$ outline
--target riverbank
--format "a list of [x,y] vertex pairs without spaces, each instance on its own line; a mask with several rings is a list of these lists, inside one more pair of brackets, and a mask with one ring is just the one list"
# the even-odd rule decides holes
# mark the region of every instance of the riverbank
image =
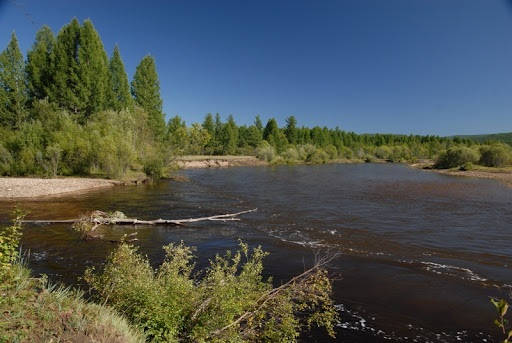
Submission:
[[0,177],[0,199],[6,200],[58,195],[76,192],[80,192],[103,188],[113,187],[114,186],[124,184],[122,181],[104,179],[71,177],[67,178],[55,178],[51,179],[35,178]]
[[414,168],[429,171],[435,172],[440,174],[457,176],[472,177],[488,179],[493,179],[502,182],[508,186],[512,187],[512,167],[496,168],[487,167],[475,165],[472,170],[460,170],[459,168],[443,169],[433,169],[434,162],[429,160],[425,160],[415,163],[409,165]]
[[178,158],[174,161],[177,167],[181,169],[189,169],[212,168],[221,168],[237,166],[265,166],[269,163],[259,159],[254,156],[218,156],[196,155],[189,155],[187,156],[182,156]]

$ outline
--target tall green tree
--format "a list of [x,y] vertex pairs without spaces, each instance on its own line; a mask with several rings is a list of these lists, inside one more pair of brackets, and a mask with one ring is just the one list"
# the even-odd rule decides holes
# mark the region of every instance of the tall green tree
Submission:
[[124,64],[121,58],[118,46],[116,45],[109,63],[109,78],[110,76],[108,99],[107,99],[108,107],[118,111],[125,109],[131,106],[132,102],[132,98],[130,92],[130,88],[127,75],[125,69]]
[[80,30],[78,50],[77,54],[79,67],[79,75],[78,93],[79,101],[82,105],[82,119],[87,119],[90,115],[107,107],[107,98],[109,81],[108,64],[108,58],[100,37],[90,20],[85,20]]
[[207,143],[204,149],[205,154],[211,154],[215,153],[216,141],[217,143],[215,132],[215,125],[213,117],[211,113],[208,113],[205,118],[202,125],[203,129],[207,131],[209,136],[208,142]]
[[265,128],[263,132],[263,139],[267,141],[271,145],[275,147],[278,152],[283,151],[287,143],[287,139],[285,135],[279,128],[277,122],[274,118],[269,119]]
[[144,109],[148,112],[148,116],[149,124],[156,137],[162,137],[165,132],[165,124],[164,115],[162,112],[162,100],[160,96],[160,86],[157,72],[155,62],[152,56],[146,55],[137,67],[131,84],[131,91],[136,104]]
[[32,103],[40,99],[43,99],[50,95],[51,87],[53,84],[53,64],[55,43],[55,38],[51,29],[45,25],[36,33],[36,38],[33,47],[27,54],[27,62],[26,66],[27,84],[30,100]]
[[56,104],[62,108],[66,109],[75,114],[79,113],[85,106],[78,95],[78,89],[80,85],[80,73],[78,61],[78,52],[80,32],[80,24],[75,17],[71,22],[63,27],[59,32],[57,36],[54,52],[53,67],[53,83],[50,93],[50,101]]
[[25,107],[27,99],[27,93],[25,85],[25,65],[22,53],[19,47],[17,38],[14,32],[13,32],[9,43],[5,50],[0,55],[0,125],[12,128],[19,128],[21,124],[26,118],[26,111]]
[[208,113],[205,118],[203,122],[202,127],[207,130],[210,135],[213,136],[215,132],[215,126],[213,117],[211,113]]
[[254,126],[259,130],[262,135],[263,133],[263,126],[262,121],[259,115],[256,115],[254,123]]
[[238,131],[238,127],[232,115],[229,115],[227,123],[223,127],[221,138],[221,142],[222,146],[223,154],[235,154],[238,145],[238,141],[239,137],[238,136],[239,132]]
[[284,131],[289,143],[292,144],[296,144],[297,142],[297,129],[296,124],[297,126],[297,121],[295,117],[293,116],[289,116],[286,120],[286,127]]

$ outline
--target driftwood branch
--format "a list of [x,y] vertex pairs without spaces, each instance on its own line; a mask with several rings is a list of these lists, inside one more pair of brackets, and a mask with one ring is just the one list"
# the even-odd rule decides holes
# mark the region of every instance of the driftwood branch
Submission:
[[141,219],[111,216],[99,211],[95,211],[91,216],[73,219],[59,220],[23,220],[23,223],[42,224],[47,224],[68,223],[72,224],[80,222],[88,222],[98,226],[99,225],[182,225],[186,223],[190,223],[204,221],[240,221],[238,217],[240,215],[257,211],[257,209],[253,209],[234,213],[217,215],[204,217],[181,219],[173,219],[139,220]]
[[217,336],[226,330],[252,317],[258,313],[266,304],[270,300],[276,297],[280,293],[293,285],[304,281],[308,279],[315,271],[329,263],[339,255],[337,254],[333,254],[319,259],[314,266],[300,274],[292,278],[288,281],[280,286],[272,289],[264,293],[256,302],[256,306],[253,310],[245,312],[241,315],[235,320],[229,324],[212,332],[210,337],[214,337]]

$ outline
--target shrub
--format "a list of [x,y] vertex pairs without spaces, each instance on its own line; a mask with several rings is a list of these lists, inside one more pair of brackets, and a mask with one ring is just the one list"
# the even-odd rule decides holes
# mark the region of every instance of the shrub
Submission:
[[80,293],[71,289],[49,284],[46,277],[36,278],[31,277],[29,270],[22,265],[20,256],[18,256],[19,242],[21,235],[21,223],[23,216],[20,211],[15,211],[12,225],[0,231],[0,311],[2,318],[0,325],[0,342],[89,342],[140,343],[144,342],[144,337],[130,326],[126,320],[111,309],[100,305],[85,302]]
[[304,144],[306,145],[301,145],[298,147],[299,159],[303,161],[306,161],[311,158],[309,157],[316,151],[316,147],[314,145],[310,144]]
[[281,154],[282,158],[288,163],[292,163],[297,161],[299,158],[299,154],[296,148],[292,146],[290,146]]
[[0,229],[0,281],[11,271],[12,265],[18,258],[18,247],[21,236],[21,223],[24,216],[21,211],[16,210],[13,215],[13,221],[12,225],[2,229]]
[[475,151],[473,149],[462,146],[460,147],[451,147],[440,155],[437,160],[434,166],[436,168],[443,169],[459,167],[468,162],[475,163],[479,160],[479,154]]
[[318,148],[310,155],[306,161],[306,162],[314,164],[321,164],[325,163],[329,160],[329,156],[325,151],[320,148]]
[[0,145],[0,175],[7,175],[7,176],[11,175],[11,167],[14,161],[11,154],[10,153],[1,143]]
[[338,153],[337,149],[334,145],[330,144],[325,149],[325,151],[331,160],[335,159],[338,157]]
[[392,150],[390,147],[383,145],[384,146],[379,146],[375,151],[375,156],[380,159],[390,159],[392,155]]
[[407,161],[411,159],[411,154],[410,149],[406,146],[400,145],[396,145],[398,146],[393,146],[392,151],[392,153],[389,158],[392,162],[402,162]]
[[480,152],[481,156],[479,162],[479,164],[490,167],[502,167],[506,165],[510,162],[511,158],[510,150],[503,145],[499,144],[488,146],[484,146],[480,148]]
[[268,162],[272,161],[275,157],[276,156],[276,152],[274,148],[266,141],[262,141],[260,145],[256,150],[256,157],[260,159]]
[[352,159],[354,155],[353,150],[346,146],[342,146],[339,152],[339,156],[346,159]]
[[166,256],[162,265],[155,271],[146,258],[139,254],[134,246],[123,243],[111,254],[102,272],[96,273],[92,268],[86,271],[84,279],[97,294],[99,301],[110,304],[118,311],[125,314],[130,321],[147,335],[149,340],[156,342],[173,341],[215,342],[295,341],[301,329],[313,325],[323,326],[334,336],[333,325],[336,318],[336,313],[330,298],[331,286],[324,269],[315,269],[306,278],[302,278],[274,290],[270,281],[263,278],[263,259],[267,254],[258,247],[251,251],[246,244],[240,244],[240,249],[234,253],[228,252],[223,256],[216,255],[200,280],[193,275],[193,250],[182,243],[164,246]]

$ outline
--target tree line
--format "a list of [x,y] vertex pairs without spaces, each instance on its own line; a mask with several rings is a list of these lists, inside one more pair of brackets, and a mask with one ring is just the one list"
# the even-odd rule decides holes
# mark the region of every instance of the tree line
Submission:
[[[273,163],[324,163],[330,160],[345,159],[372,160],[383,159],[395,162],[423,159],[439,159],[451,149],[465,147],[479,154],[481,147],[468,138],[446,138],[434,136],[379,134],[357,134],[336,128],[299,126],[294,116],[289,116],[281,128],[274,117],[265,122],[257,115],[252,125],[238,125],[231,114],[224,122],[220,115],[207,114],[203,122],[189,125],[178,115],[166,121],[162,108],[159,79],[154,58],[150,55],[144,56],[136,68],[132,81],[128,79],[118,46],[114,47],[112,55],[108,57],[100,36],[89,19],[80,24],[75,18],[55,35],[49,27],[43,26],[37,33],[33,45],[25,57],[21,52],[16,35],[12,33],[10,41],[0,56],[0,175],[73,175],[98,174],[110,177],[121,177],[132,171],[141,170],[154,177],[163,173],[172,156],[185,154],[224,155],[254,155]],[[508,145],[501,148],[510,157]]]

